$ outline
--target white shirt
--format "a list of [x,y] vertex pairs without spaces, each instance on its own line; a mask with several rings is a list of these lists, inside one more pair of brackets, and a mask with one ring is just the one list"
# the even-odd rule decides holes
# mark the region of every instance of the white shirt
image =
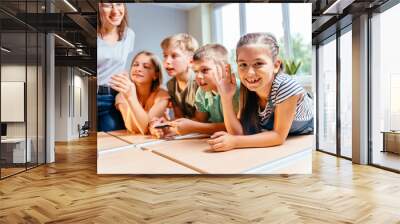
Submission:
[[133,57],[132,53],[133,53],[135,35],[132,29],[127,28],[122,39],[116,43],[112,44],[108,43],[102,39],[98,35],[97,40],[97,85],[107,85],[112,75],[123,72],[129,72],[130,68],[131,61]]

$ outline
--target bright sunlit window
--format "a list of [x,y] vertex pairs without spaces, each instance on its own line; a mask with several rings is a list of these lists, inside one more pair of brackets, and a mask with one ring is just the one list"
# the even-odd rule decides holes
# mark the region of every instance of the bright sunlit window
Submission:
[[271,3],[231,3],[220,5],[214,9],[215,18],[214,23],[217,35],[215,41],[223,44],[230,51],[232,62],[234,61],[235,46],[241,35],[253,32],[268,32],[273,34],[278,40],[280,47],[280,55],[283,60],[299,62],[302,64],[295,74],[303,76],[304,75],[308,76],[303,84],[309,89],[311,89],[311,73],[311,4],[303,3],[293,4]]
[[240,31],[239,8],[239,4],[227,4],[227,5],[221,8],[222,28],[222,41],[224,45],[227,49],[234,49],[236,46],[236,44],[240,37]]
[[396,29],[400,20],[400,3],[381,13],[374,14],[371,20],[372,45],[371,64],[372,68],[371,81],[371,114],[372,152],[372,163],[398,170],[400,170],[398,160],[398,154],[384,152],[387,148],[384,144],[392,142],[395,143],[395,138],[391,135],[390,140],[386,141],[382,132],[400,131],[400,102],[399,98],[400,92],[400,68],[398,65],[398,54],[400,50],[400,46],[398,41],[400,37],[400,33]]

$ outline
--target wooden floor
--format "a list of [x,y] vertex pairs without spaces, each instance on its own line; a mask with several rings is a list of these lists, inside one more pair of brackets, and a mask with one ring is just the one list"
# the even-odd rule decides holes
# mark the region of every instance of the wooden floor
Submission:
[[25,167],[23,168],[1,168],[1,176],[2,178],[5,177],[21,172],[26,170]]
[[351,165],[351,162],[318,152],[314,152],[313,175],[273,176],[248,176],[244,175],[220,176],[102,176],[96,175],[96,140],[94,136],[79,141],[57,145],[55,164],[42,166],[18,175],[0,181],[0,223],[185,223],[386,223],[400,223],[400,175],[368,166]]
[[391,152],[382,152],[378,150],[377,150],[373,152],[373,163],[379,165],[391,168],[396,170],[400,170],[400,154],[396,154]]

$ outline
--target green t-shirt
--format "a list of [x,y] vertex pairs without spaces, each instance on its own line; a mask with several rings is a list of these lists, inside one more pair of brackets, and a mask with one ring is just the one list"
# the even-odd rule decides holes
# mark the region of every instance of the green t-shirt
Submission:
[[[204,91],[200,88],[199,87],[196,93],[195,102],[196,110],[200,112],[207,112],[209,115],[209,122],[214,123],[219,123],[224,122],[223,113],[220,95],[218,93],[210,92],[206,92]],[[233,98],[233,106],[235,113],[237,113],[239,108],[240,81],[236,79],[237,86],[235,94]]]

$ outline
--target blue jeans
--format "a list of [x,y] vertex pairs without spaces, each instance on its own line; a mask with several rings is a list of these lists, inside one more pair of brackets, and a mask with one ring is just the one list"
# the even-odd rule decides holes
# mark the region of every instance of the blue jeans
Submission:
[[[295,120],[293,121],[289,131],[289,135],[298,135],[309,134],[313,134],[314,128],[314,120],[313,118],[307,121],[297,121]],[[274,122],[274,114],[273,112],[271,116],[268,120],[261,124],[261,128],[265,130],[273,130]]]
[[97,130],[100,131],[109,131],[125,129],[125,127],[123,119],[121,113],[116,109],[115,104],[115,96],[113,95],[97,95],[98,125]]

